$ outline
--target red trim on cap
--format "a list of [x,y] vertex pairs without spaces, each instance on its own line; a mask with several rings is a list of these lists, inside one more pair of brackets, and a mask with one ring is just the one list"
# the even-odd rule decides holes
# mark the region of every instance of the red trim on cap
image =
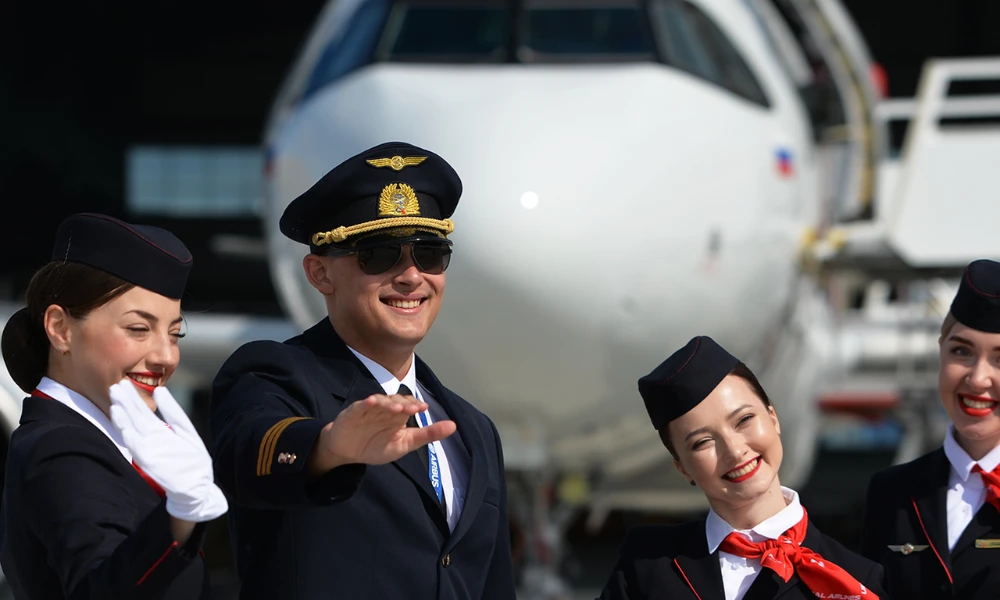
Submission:
[[129,224],[107,216],[94,213],[81,213],[89,217],[101,219],[119,225],[132,233],[155,248],[167,255],[182,263],[187,263],[193,261],[193,255],[186,259],[182,259],[161,247],[157,244],[132,228]]
[[977,288],[973,283],[969,274],[969,267],[966,267],[965,274],[965,278],[970,287],[977,293],[983,296],[994,298],[1000,298],[1000,295],[987,293]]
[[675,558],[673,561],[678,570],[683,578],[690,588],[692,592],[698,600],[702,600],[700,596],[697,592],[684,572],[680,565]]
[[923,522],[915,499],[911,497],[911,500],[921,528],[928,542],[946,573],[950,583],[954,584],[952,576],[938,551],[930,537]]
[[700,346],[700,337],[696,339],[696,345],[692,353],[682,366],[673,374],[659,383],[661,384],[666,383],[675,377],[684,370],[696,354]]
[[175,548],[179,545],[177,541],[174,541],[164,554],[158,559],[142,577],[136,584],[137,587],[142,584],[152,573],[167,557],[173,550]]

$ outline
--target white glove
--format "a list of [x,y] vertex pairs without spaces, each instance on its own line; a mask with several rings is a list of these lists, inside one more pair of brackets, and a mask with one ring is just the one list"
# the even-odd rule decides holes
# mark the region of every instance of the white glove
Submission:
[[115,426],[121,431],[125,445],[131,452],[137,465],[165,490],[166,496],[166,509],[169,514],[184,521],[201,522],[212,520],[226,513],[228,504],[223,492],[214,482],[212,460],[202,440],[187,416],[166,388],[157,386],[152,395],[165,422],[160,420],[139,395],[133,384],[127,378],[110,387],[111,418]]

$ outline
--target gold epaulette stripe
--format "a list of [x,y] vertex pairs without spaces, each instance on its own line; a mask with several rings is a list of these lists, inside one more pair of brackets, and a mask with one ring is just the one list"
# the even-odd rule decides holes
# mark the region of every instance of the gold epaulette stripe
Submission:
[[271,465],[273,461],[276,444],[278,439],[285,429],[293,423],[299,421],[309,419],[306,417],[290,417],[275,423],[265,434],[262,439],[259,449],[257,467],[257,476],[268,475],[271,473]]
[[390,217],[347,227],[339,227],[333,230],[314,234],[312,240],[313,244],[317,246],[332,243],[339,243],[345,241],[349,236],[383,229],[399,227],[428,227],[442,231],[446,234],[454,232],[454,222],[450,219],[439,220],[425,217]]

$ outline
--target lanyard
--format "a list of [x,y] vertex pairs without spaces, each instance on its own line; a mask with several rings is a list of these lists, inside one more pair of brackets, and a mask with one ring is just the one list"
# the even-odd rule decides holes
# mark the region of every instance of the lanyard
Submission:
[[[443,485],[441,479],[439,462],[434,442],[427,444],[428,456],[428,474],[433,488],[438,498],[439,502],[443,502]],[[418,416],[422,427],[427,427],[429,422],[425,413],[420,413]]]

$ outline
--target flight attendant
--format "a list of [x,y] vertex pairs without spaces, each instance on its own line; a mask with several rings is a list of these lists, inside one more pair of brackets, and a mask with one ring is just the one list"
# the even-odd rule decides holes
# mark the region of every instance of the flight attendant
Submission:
[[811,522],[795,491],[780,485],[778,474],[783,454],[778,417],[767,396],[750,369],[707,336],[699,336],[692,340],[639,381],[639,390],[653,424],[682,476],[704,493],[711,508],[704,519],[677,525],[638,526],[630,530],[620,550],[620,557],[602,593],[602,600],[668,599],[741,600],[812,598],[872,600],[887,597],[882,588],[883,571],[879,565],[855,554],[819,531]]
[[10,375],[30,396],[24,399],[20,424],[11,437],[0,521],[0,564],[17,600],[100,599],[202,599],[210,597],[207,573],[201,550],[207,522],[227,512],[227,500],[213,481],[212,461],[194,427],[163,385],[178,365],[182,318],[179,304],[193,259],[181,241],[164,229],[130,224],[99,214],[78,214],[63,221],[58,230],[51,261],[34,274],[26,294],[26,307],[11,317],[3,331],[1,352]]
[[939,398],[951,421],[942,447],[909,463],[892,467],[874,476],[869,484],[863,539],[863,554],[885,566],[888,587],[893,596],[933,599],[1000,598],[1000,407],[1000,263],[989,260],[978,260],[968,265],[940,333]]

